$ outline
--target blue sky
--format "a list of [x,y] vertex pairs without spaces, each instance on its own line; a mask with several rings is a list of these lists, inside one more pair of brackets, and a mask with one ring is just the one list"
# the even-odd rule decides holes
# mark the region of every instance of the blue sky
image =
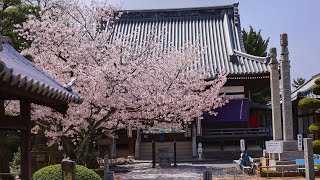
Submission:
[[249,25],[253,26],[256,30],[261,29],[264,38],[270,37],[269,47],[277,47],[278,53],[278,59],[280,58],[279,51],[280,33],[284,32],[288,33],[289,41],[289,57],[291,61],[291,74],[292,78],[301,77],[308,79],[313,75],[320,73],[320,30],[320,14],[319,12],[320,0],[310,0],[306,1],[298,0],[240,0],[237,1],[233,0],[108,0],[109,3],[116,4],[122,4],[124,9],[151,9],[168,8],[191,7],[223,5],[239,2],[239,10],[242,28],[248,29]]

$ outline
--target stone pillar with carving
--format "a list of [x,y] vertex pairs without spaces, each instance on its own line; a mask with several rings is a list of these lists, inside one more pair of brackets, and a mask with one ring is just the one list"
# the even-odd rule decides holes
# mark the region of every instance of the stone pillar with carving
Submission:
[[280,91],[279,72],[278,65],[276,48],[270,48],[270,61],[269,65],[270,69],[270,82],[271,92],[272,110],[272,114],[273,140],[282,140],[282,128],[281,115],[280,96]]
[[283,129],[284,141],[292,141],[294,137],[293,136],[293,123],[292,112],[291,91],[290,66],[288,46],[288,37],[286,33],[282,33],[280,36],[281,54],[281,60],[280,65],[281,69],[282,97],[282,109],[283,125]]

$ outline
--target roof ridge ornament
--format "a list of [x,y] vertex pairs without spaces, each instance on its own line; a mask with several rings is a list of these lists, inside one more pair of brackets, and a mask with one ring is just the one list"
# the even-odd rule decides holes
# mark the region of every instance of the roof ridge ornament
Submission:
[[239,3],[235,3],[234,5],[233,3],[234,9],[234,21],[236,26],[238,26],[240,22],[239,8],[238,7]]
[[72,86],[77,80],[77,78],[73,77],[72,76],[69,83],[68,81],[68,83],[63,85],[63,86],[67,91],[72,92],[74,92],[72,90]]
[[[3,49],[3,45],[2,47],[3,43],[6,43],[10,41],[10,38],[7,36],[2,36],[1,32],[0,34],[0,51],[4,50]],[[2,29],[4,28],[0,27],[0,31],[2,31]]]
[[273,48],[270,48],[270,64],[278,64],[277,57],[277,51],[275,47],[271,47]]

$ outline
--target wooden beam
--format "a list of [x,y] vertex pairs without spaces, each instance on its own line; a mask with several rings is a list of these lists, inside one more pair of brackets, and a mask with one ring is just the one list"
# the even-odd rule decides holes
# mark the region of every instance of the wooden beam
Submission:
[[20,101],[20,117],[23,122],[24,120],[25,125],[26,125],[24,130],[21,131],[21,136],[22,134],[21,141],[22,139],[21,150],[21,179],[24,180],[30,180],[31,178],[31,106],[30,102],[24,101]]
[[21,120],[23,119],[19,117],[21,116],[11,116],[5,115],[2,119],[1,117],[0,124],[0,129],[6,129],[19,130],[17,129],[25,130],[26,128],[26,126],[25,121]]

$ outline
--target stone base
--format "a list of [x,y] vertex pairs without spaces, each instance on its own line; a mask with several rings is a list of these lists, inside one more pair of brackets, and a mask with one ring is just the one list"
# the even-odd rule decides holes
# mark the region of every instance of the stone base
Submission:
[[283,150],[286,151],[297,151],[298,149],[298,141],[296,140],[293,140],[289,141],[283,141]]
[[104,180],[114,180],[114,172],[112,171],[104,171]]
[[[282,171],[282,165],[281,167],[282,163],[284,165],[296,165],[296,161],[294,160],[282,160],[284,161],[275,160],[267,158],[263,158],[262,156],[261,161],[261,165],[266,167],[267,166],[280,166],[278,167],[269,168],[269,170],[278,171]],[[295,171],[297,170],[297,166],[287,167],[284,166],[283,169],[285,171]],[[264,170],[266,170],[265,168]]]
[[[290,160],[303,159],[304,157],[304,151],[282,151],[284,152],[280,154],[280,160],[286,160],[284,161]],[[270,154],[270,159],[275,160],[279,160],[279,154]]]
[[268,170],[282,171],[283,168],[283,171],[296,171],[297,169],[297,167],[281,167],[281,165],[295,165],[296,161],[295,163],[295,160],[285,161],[286,160],[282,161],[274,160],[269,160],[269,166],[280,166],[276,168],[271,168]]

